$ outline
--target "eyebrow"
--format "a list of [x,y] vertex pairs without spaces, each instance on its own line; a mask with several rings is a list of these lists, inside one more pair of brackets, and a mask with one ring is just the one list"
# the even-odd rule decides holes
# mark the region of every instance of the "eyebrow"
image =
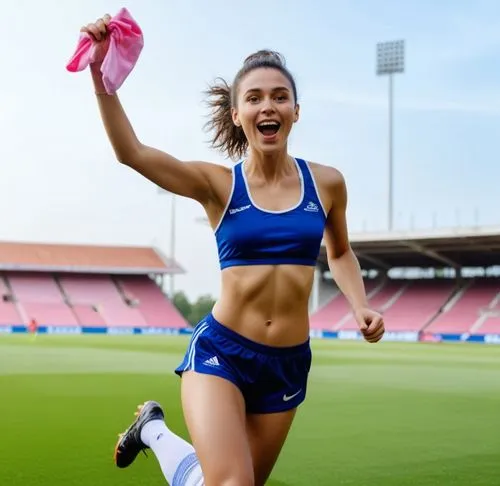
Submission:
[[[281,91],[288,91],[289,93],[290,89],[288,87],[284,86],[280,86],[276,87],[271,90],[272,92]],[[251,88],[245,92],[245,95],[255,92],[260,92],[263,90],[259,88]]]

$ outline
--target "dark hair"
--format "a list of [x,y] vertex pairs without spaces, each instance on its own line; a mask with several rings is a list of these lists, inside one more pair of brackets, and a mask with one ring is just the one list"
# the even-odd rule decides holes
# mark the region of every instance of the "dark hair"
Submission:
[[232,119],[231,110],[236,104],[238,87],[243,77],[253,70],[260,68],[270,68],[279,70],[289,81],[292,87],[295,103],[297,103],[297,91],[295,81],[292,75],[287,69],[284,57],[278,52],[267,50],[260,50],[246,58],[242,67],[238,72],[231,86],[223,78],[217,78],[215,82],[206,92],[208,99],[207,103],[211,110],[211,118],[205,125],[206,130],[214,132],[211,141],[212,147],[226,153],[229,158],[235,160],[244,156],[248,146],[248,142],[242,128],[235,125]]

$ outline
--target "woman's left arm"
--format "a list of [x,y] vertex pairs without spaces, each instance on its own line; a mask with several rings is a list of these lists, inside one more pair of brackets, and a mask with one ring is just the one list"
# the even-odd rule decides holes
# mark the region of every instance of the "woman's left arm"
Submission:
[[337,285],[350,304],[355,318],[366,341],[373,343],[378,342],[384,335],[384,321],[380,314],[370,309],[358,260],[351,247],[349,240],[346,218],[347,200],[347,190],[344,178],[340,172],[334,169],[328,168],[328,172],[327,185],[331,203],[331,207],[328,213],[324,236],[329,269]]

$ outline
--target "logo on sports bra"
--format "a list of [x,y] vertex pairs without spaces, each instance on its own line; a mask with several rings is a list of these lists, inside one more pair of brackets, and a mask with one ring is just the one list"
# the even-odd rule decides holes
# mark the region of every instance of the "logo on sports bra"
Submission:
[[319,210],[318,205],[315,203],[311,201],[309,201],[309,202],[305,208],[304,209],[305,211],[312,212],[318,212]]
[[241,207],[233,209],[229,209],[229,212],[231,215],[248,209],[252,206],[250,205],[246,205]]

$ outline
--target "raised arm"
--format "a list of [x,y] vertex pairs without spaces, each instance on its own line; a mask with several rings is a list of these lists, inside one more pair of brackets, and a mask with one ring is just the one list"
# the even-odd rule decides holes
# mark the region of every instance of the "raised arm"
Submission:
[[90,34],[99,45],[98,60],[90,65],[91,72],[103,124],[118,161],[130,167],[164,189],[179,195],[194,199],[205,205],[213,197],[210,179],[210,173],[217,165],[201,162],[184,162],[160,150],[142,144],[136,135],[119,99],[116,94],[110,95],[106,93],[100,69],[107,48],[106,27],[110,17],[105,16],[95,23],[88,25],[80,30]]

